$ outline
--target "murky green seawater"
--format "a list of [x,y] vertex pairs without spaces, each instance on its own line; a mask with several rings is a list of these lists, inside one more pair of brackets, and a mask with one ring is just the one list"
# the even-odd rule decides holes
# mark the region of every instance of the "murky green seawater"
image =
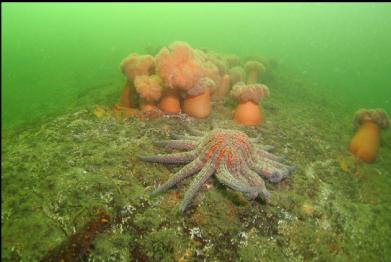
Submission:
[[[247,3],[243,4],[124,4],[12,4],[2,4],[2,258],[7,261],[37,261],[70,239],[72,234],[81,230],[101,210],[119,219],[110,221],[110,227],[94,238],[94,248],[85,248],[79,261],[174,261],[212,260],[225,261],[313,261],[391,261],[391,131],[383,131],[378,159],[371,166],[352,159],[346,148],[353,134],[352,123],[354,112],[360,108],[382,108],[391,115],[391,3],[334,4]],[[160,48],[176,41],[185,41],[195,48],[205,48],[224,54],[235,54],[243,58],[261,55],[276,67],[265,79],[272,96],[264,101],[265,122],[259,129],[239,127],[229,121],[233,103],[227,102],[223,111],[212,113],[208,120],[190,121],[198,129],[209,129],[212,122],[221,127],[242,130],[251,135],[263,134],[266,142],[277,146],[276,154],[287,155],[289,161],[299,167],[292,177],[280,185],[268,185],[276,199],[273,205],[242,199],[240,194],[229,192],[215,180],[201,193],[195,209],[183,216],[172,211],[183,196],[188,184],[158,200],[149,197],[148,190],[167,179],[177,168],[146,164],[135,158],[135,154],[162,151],[151,144],[154,140],[167,139],[167,132],[184,130],[186,120],[173,118],[148,121],[133,120],[118,123],[110,119],[96,117],[93,112],[96,105],[109,107],[118,102],[125,80],[119,69],[119,62],[131,52],[155,55]]]
[[93,86],[113,82],[121,77],[118,68],[119,61],[130,52],[146,52],[148,47],[155,48],[179,40],[186,41],[197,48],[206,47],[216,51],[241,55],[265,55],[279,60],[284,64],[296,69],[298,73],[309,77],[331,91],[334,100],[336,96],[357,107],[383,107],[391,111],[390,91],[391,79],[389,72],[391,65],[391,4],[185,4],[94,4],[39,4],[4,4],[2,11],[2,66],[2,123],[6,126],[67,107],[74,102],[80,92]]

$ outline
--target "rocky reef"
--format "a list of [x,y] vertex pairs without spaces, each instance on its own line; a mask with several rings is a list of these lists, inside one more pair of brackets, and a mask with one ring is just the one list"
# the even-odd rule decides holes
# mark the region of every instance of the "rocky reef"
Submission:
[[[221,108],[212,111],[207,119],[195,119],[182,115],[168,115],[148,120],[132,116],[121,119],[113,117],[109,108],[102,106],[98,115],[95,106],[81,110],[73,110],[22,129],[2,133],[2,261],[35,261],[56,258],[79,257],[79,261],[314,261],[375,261],[391,259],[390,187],[391,183],[391,138],[389,132],[384,134],[378,158],[372,166],[355,161],[346,148],[353,131],[350,125],[352,110],[325,95],[314,92],[313,83],[301,79],[297,74],[279,67],[264,75],[264,82],[273,89],[273,95],[263,102],[263,112],[266,118],[261,126],[239,126],[230,118],[235,105],[233,100],[211,105]],[[277,184],[265,182],[272,193],[269,203],[247,199],[242,193],[229,190],[212,177],[200,189],[203,193],[197,195],[185,214],[178,214],[175,208],[182,200],[189,185],[180,186],[154,198],[149,194],[161,183],[178,171],[182,166],[145,163],[136,156],[161,152],[154,145],[154,141],[167,139],[173,133],[187,134],[186,127],[191,126],[200,130],[210,130],[213,125],[226,129],[239,130],[254,138],[262,133],[263,143],[277,146],[272,153],[286,156],[299,167],[293,175]],[[89,241],[81,241],[86,235]]]

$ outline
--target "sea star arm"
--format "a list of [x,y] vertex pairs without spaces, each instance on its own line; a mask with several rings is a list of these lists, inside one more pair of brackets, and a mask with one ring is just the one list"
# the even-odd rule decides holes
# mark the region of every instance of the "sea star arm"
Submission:
[[188,126],[188,130],[191,135],[195,136],[199,136],[201,137],[205,135],[206,133],[199,130],[193,127]]
[[157,188],[152,194],[153,195],[154,195],[165,192],[173,186],[181,181],[187,177],[202,169],[203,165],[203,162],[199,159],[198,158],[193,161],[185,166],[176,173],[168,180],[162,185]]
[[179,207],[179,210],[183,213],[195,195],[206,181],[214,172],[215,171],[210,161],[209,161],[196,176],[192,182],[189,188],[186,192],[183,200]]
[[[252,185],[256,185],[259,189],[258,193],[259,192],[262,192],[263,196],[265,201],[269,201],[270,195],[269,191],[267,189],[264,181],[256,172],[252,170],[247,166],[246,166],[242,169],[241,173],[251,186]],[[251,199],[251,194],[250,197]]]
[[168,147],[169,148],[183,150],[191,150],[195,148],[196,146],[196,142],[193,140],[164,140],[160,141],[154,142],[155,145]]
[[189,135],[181,135],[173,133],[169,135],[171,136],[171,137],[176,140],[194,140],[196,141],[200,139],[201,137]]
[[297,167],[295,166],[289,166],[285,164],[278,162],[278,161],[266,158],[264,158],[261,160],[267,163],[275,168],[280,169],[288,169],[290,173],[291,172],[295,170],[296,170]]
[[276,161],[280,161],[286,158],[284,157],[277,156],[265,150],[259,149],[259,148],[255,150],[255,152],[257,156],[258,157],[262,158],[266,158]]
[[263,159],[263,160],[254,163],[249,167],[257,173],[268,179],[270,182],[277,183],[279,182],[290,174],[291,170],[288,166],[280,168],[278,168],[272,165]]
[[257,143],[263,140],[262,135],[260,134],[257,135],[259,136],[252,138],[250,138],[250,141],[253,143]]
[[195,159],[197,155],[195,151],[186,151],[188,152],[183,152],[168,154],[157,155],[151,156],[138,156],[139,158],[140,159],[144,161],[160,163],[175,164],[187,163],[190,162]]
[[255,144],[255,148],[258,150],[261,150],[268,151],[268,152],[274,149],[275,147],[276,146],[268,145],[261,145],[257,144],[256,146]]
[[216,173],[216,177],[218,181],[227,186],[237,191],[245,193],[256,193],[257,196],[260,191],[261,191],[259,187],[253,187],[235,178],[228,170],[225,165],[222,165],[218,170]]

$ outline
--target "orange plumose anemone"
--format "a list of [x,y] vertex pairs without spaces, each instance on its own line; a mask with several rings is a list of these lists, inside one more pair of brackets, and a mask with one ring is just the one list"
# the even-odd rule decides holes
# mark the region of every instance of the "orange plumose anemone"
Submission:
[[[175,42],[167,48],[162,49],[155,58],[156,64],[156,71],[163,81],[164,84],[167,88],[172,89],[184,95],[183,107],[183,111],[190,116],[198,118],[206,118],[210,113],[211,109],[210,96],[222,82],[222,77],[220,73],[219,67],[210,60],[205,52],[192,48],[189,44],[182,42]],[[176,103],[176,97],[170,96],[167,100]],[[167,103],[165,98],[161,103],[161,107]],[[221,70],[225,70],[222,61],[221,66]],[[218,57],[216,56],[216,62]]]
[[220,97],[225,97],[229,92],[231,83],[230,82],[230,76],[227,74],[225,74],[222,78],[220,84],[220,85],[216,91],[215,94]]
[[227,72],[228,68],[228,64],[226,58],[221,54],[214,52],[207,52],[206,55],[207,60],[214,64],[217,67],[219,75],[223,75]]
[[142,104],[141,106],[143,111],[148,111],[152,110],[157,109],[157,107],[156,103],[160,98],[162,94],[162,82],[159,76],[155,75],[150,76],[144,75],[139,76],[135,77],[134,84],[136,88],[137,93],[139,94],[142,99]]
[[130,54],[129,56],[122,60],[121,65],[120,65],[122,73],[127,77],[129,81],[133,81],[134,80],[136,76],[149,75],[153,74],[155,69],[155,64],[154,57],[150,55],[140,55],[133,53],[135,54]]
[[159,109],[163,111],[164,113],[169,114],[177,114],[181,112],[180,103],[180,99],[178,93],[179,92],[175,89],[165,88],[161,99],[159,103]]
[[265,70],[265,66],[261,63],[256,61],[248,61],[245,65],[246,75],[247,73],[247,78],[246,83],[248,84],[252,84],[257,83],[259,78],[261,77]]
[[137,76],[149,75],[153,73],[155,69],[154,60],[153,56],[149,55],[139,55],[134,53],[123,59],[120,65],[121,70],[123,74],[127,77],[127,81],[122,93],[120,100],[119,106],[127,108],[136,108],[138,105],[138,96],[135,88],[134,81]]
[[349,147],[351,152],[360,159],[368,163],[372,162],[376,159],[378,151],[380,144],[380,129],[387,129],[389,126],[389,118],[386,113],[383,109],[359,109],[355,115],[354,124],[357,130],[350,143]]
[[123,90],[122,96],[121,96],[119,105],[126,108],[134,108],[138,107],[138,96],[135,90],[135,86],[129,81],[127,81]]
[[215,84],[210,78],[205,78],[200,79],[198,83],[191,89],[187,91],[186,96],[183,102],[183,111],[190,116],[197,118],[206,118],[210,114],[211,110],[211,101],[210,97],[211,91]]
[[211,89],[211,95],[215,95],[221,88],[223,84],[223,77],[225,73],[226,69],[225,62],[222,57],[222,56],[214,52],[210,53],[204,53],[203,51],[196,49],[195,51],[197,58],[201,65],[202,78],[208,78],[214,81],[214,85]]
[[200,62],[197,58],[195,53],[191,46],[186,43],[182,42],[175,42],[169,46],[169,48],[164,47],[157,55],[155,59],[156,61],[156,69],[157,73],[161,78],[167,87],[176,89],[184,90],[188,90],[195,86],[202,75],[202,67]]
[[233,86],[231,92],[231,96],[239,100],[239,104],[236,108],[234,114],[234,120],[238,123],[246,125],[256,125],[262,123],[263,117],[259,104],[261,98],[265,96],[269,96],[269,91],[268,87],[262,84],[246,84],[243,82],[239,82]]
[[244,82],[246,74],[244,69],[240,66],[235,66],[229,70],[230,81],[232,86],[239,82]]
[[240,63],[240,59],[237,55],[231,54],[229,55],[227,55],[226,58],[228,68],[232,68],[239,65]]

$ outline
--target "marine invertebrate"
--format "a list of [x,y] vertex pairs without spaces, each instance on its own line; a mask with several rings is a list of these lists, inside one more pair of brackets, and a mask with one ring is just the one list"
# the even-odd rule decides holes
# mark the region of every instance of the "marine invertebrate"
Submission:
[[209,61],[215,65],[218,70],[218,72],[220,75],[224,75],[226,73],[228,66],[227,61],[224,56],[218,53],[214,52],[210,52],[206,53],[207,60]]
[[193,130],[193,136],[189,136],[179,137],[179,140],[168,140],[157,143],[166,146],[170,148],[188,150],[188,151],[163,155],[149,156],[138,156],[142,160],[152,162],[172,164],[187,164],[175,174],[167,181],[156,189],[153,193],[155,195],[166,191],[186,178],[195,174],[195,176],[189,187],[179,208],[183,212],[188,206],[193,198],[210,176],[214,174],[218,181],[227,186],[237,191],[245,193],[251,199],[255,199],[260,193],[266,201],[270,198],[263,179],[258,175],[260,175],[275,183],[279,182],[290,174],[294,168],[286,165],[279,162],[280,158],[266,151],[265,146],[259,145],[254,142],[244,133],[240,131],[224,129],[215,129],[206,133]]
[[[202,61],[202,76],[199,81],[203,79],[201,78],[208,78],[214,82],[214,86],[210,86],[210,90],[212,94],[213,94],[220,89],[222,82],[222,76],[220,75],[218,67],[210,61],[201,59]],[[204,57],[202,56],[200,55],[200,57]],[[203,59],[207,59],[206,57]]]
[[142,110],[145,111],[149,111],[157,108],[156,103],[160,98],[162,94],[162,90],[161,81],[160,77],[156,75],[149,76],[145,75],[140,75],[142,76],[136,76],[134,82],[135,88],[136,86],[136,91],[139,93],[141,98],[143,99],[142,104]]
[[239,123],[246,125],[256,125],[261,123],[263,119],[262,113],[260,108],[258,104],[261,98],[269,95],[269,91],[268,87],[262,84],[247,84],[240,82],[233,87],[231,91],[231,95],[235,98],[240,100],[239,104],[236,108],[234,114],[234,120]]
[[234,66],[236,67],[232,67],[229,71],[229,73],[231,84],[232,85],[234,85],[239,82],[243,82],[245,81],[246,73],[244,69],[240,66]]
[[159,75],[167,86],[167,87],[172,88],[177,88],[185,91],[194,87],[202,75],[202,70],[200,62],[197,58],[195,53],[193,49],[187,43],[181,42],[175,42],[169,46],[169,48],[164,47],[156,56],[156,70]]
[[180,101],[178,93],[178,91],[174,89],[171,89],[165,88],[163,92],[162,98],[160,100],[159,105],[159,109],[168,114],[175,114],[180,113],[181,110],[180,105]]
[[205,118],[210,114],[211,110],[211,103],[210,98],[211,88],[213,88],[215,84],[210,78],[201,78],[193,88],[187,91],[186,96],[183,102],[183,111],[190,116],[198,118]]
[[257,61],[248,61],[245,65],[246,75],[247,73],[247,78],[246,83],[249,84],[253,84],[258,82],[258,80],[262,74],[265,70],[265,66],[261,63]]
[[131,54],[121,61],[120,67],[123,74],[127,77],[127,81],[122,94],[119,105],[126,108],[134,108],[138,107],[138,95],[137,95],[134,83],[136,77],[141,76],[146,76],[152,74],[154,70],[154,60],[153,56],[149,55],[139,55],[134,53]]
[[127,76],[127,77],[129,81],[133,81],[134,80],[136,76],[149,75],[153,73],[154,71],[155,64],[154,57],[150,55],[139,55],[134,53],[123,59],[120,65],[122,73]]
[[230,89],[230,84],[231,84],[230,80],[230,76],[227,74],[226,74],[222,77],[220,85],[216,91],[215,94],[218,96],[223,97],[227,95]]
[[159,75],[167,87],[181,92],[185,95],[183,105],[183,112],[193,117],[199,118],[203,118],[208,116],[211,110],[210,97],[214,91],[221,87],[225,88],[222,84],[226,85],[227,79],[223,80],[222,74],[226,69],[225,61],[222,56],[215,53],[206,53],[200,50],[192,48],[189,44],[182,42],[175,42],[167,48],[163,48],[156,57],[156,70]]
[[125,85],[124,89],[123,90],[122,96],[121,96],[119,105],[126,108],[134,108],[138,107],[138,98],[135,91],[135,86],[128,80]]
[[231,54],[229,55],[227,55],[226,58],[227,64],[229,68],[232,68],[239,65],[240,63],[240,59],[237,55]]
[[349,147],[351,152],[359,158],[364,161],[368,163],[372,162],[376,159],[379,146],[380,142],[380,129],[387,129],[389,126],[389,119],[385,111],[381,109],[361,109],[356,112],[354,121],[354,125],[358,128],[356,133],[352,139]]

